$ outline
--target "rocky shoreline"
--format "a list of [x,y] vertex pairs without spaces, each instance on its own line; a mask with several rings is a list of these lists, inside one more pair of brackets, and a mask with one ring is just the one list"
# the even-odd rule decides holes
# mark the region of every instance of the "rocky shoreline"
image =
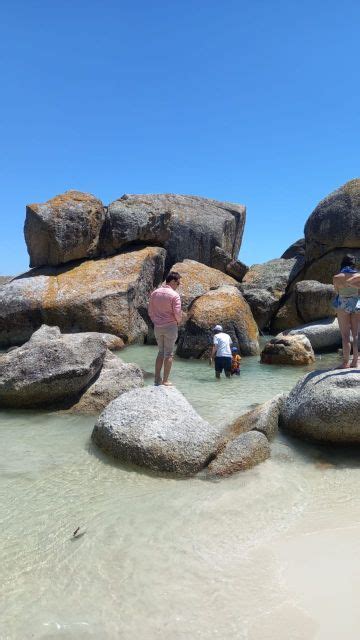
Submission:
[[183,358],[204,358],[208,355],[212,328],[219,320],[243,356],[260,354],[259,331],[275,333],[261,352],[261,365],[313,365],[316,353],[336,350],[342,342],[332,303],[335,291],[331,282],[343,255],[349,252],[360,258],[360,178],[347,183],[320,202],[305,224],[305,237],[291,245],[281,257],[249,268],[238,259],[246,218],[245,206],[192,196],[168,194],[146,195],[125,195],[107,206],[91,194],[70,191],[41,204],[27,206],[25,234],[32,270],[14,278],[3,277],[0,281],[0,348],[9,350],[0,357],[0,407],[46,408],[99,415],[93,434],[93,441],[111,456],[156,470],[191,475],[199,472],[207,477],[221,477],[249,468],[270,456],[270,441],[279,426],[300,437],[337,442],[357,442],[357,414],[360,407],[360,370],[342,372],[312,372],[299,381],[289,396],[274,399],[220,431],[201,419],[177,389],[143,387],[143,372],[135,365],[124,363],[108,349],[121,349],[132,343],[154,344],[153,329],[147,313],[149,295],[171,268],[182,274],[182,317],[176,354]]

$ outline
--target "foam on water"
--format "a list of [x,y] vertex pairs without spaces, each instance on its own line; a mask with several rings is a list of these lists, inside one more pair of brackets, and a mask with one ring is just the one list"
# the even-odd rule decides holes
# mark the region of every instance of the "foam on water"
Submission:
[[[0,475],[1,559],[0,568],[0,640],[32,638],[162,639],[227,639],[267,640],[329,638],[355,639],[356,608],[350,623],[341,627],[333,608],[320,603],[323,586],[330,601],[333,595],[329,579],[333,548],[344,534],[346,539],[340,550],[347,570],[356,551],[360,516],[358,453],[337,452],[278,437],[273,446],[271,459],[248,472],[219,482],[159,477],[113,463],[95,449],[89,441],[94,419],[37,412],[7,412],[0,413],[1,462]],[[249,407],[293,386],[303,369],[259,366],[257,357],[244,360],[241,378],[216,382],[207,363],[176,361],[172,380],[204,417],[219,424],[231,419]],[[122,353],[122,357],[152,371],[155,349],[135,346]],[[314,570],[314,557],[306,564],[307,554],[318,553],[320,548],[329,561],[320,564],[327,581]],[[338,593],[338,605],[349,618],[349,594],[345,591],[346,602]],[[87,530],[80,539],[71,538],[78,525]],[[334,358],[328,355],[320,363],[327,367]],[[341,575],[341,564],[337,558],[335,568]],[[345,589],[346,579],[338,574],[338,578]],[[351,583],[358,595],[359,586]]]

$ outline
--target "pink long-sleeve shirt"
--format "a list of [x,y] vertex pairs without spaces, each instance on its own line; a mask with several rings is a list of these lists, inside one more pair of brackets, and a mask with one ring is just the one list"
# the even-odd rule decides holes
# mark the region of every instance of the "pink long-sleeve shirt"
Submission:
[[178,324],[181,320],[181,302],[179,294],[169,285],[165,284],[154,290],[151,295],[148,307],[148,312],[151,319],[155,326],[162,326],[170,324]]

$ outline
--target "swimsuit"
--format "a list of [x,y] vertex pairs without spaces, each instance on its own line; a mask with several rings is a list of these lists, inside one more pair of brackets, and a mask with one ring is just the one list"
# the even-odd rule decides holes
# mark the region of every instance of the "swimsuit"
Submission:
[[337,303],[336,308],[344,311],[349,314],[354,313],[360,313],[360,301],[359,297],[358,288],[353,286],[346,286],[342,287],[339,287],[339,291],[337,299]]

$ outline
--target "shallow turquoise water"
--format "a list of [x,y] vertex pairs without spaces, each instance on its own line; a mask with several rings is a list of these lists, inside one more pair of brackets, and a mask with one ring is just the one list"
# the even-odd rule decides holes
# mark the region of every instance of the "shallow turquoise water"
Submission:
[[[271,459],[248,472],[217,483],[193,479],[186,480],[158,477],[116,464],[99,454],[89,441],[94,419],[44,412],[0,412],[1,461],[0,478],[1,561],[0,566],[0,640],[36,638],[158,639],[291,640],[327,639],[356,640],[358,633],[358,565],[360,532],[359,453],[337,452],[291,441],[279,436],[273,445]],[[175,361],[172,380],[204,417],[222,424],[253,405],[290,388],[306,370],[259,365],[258,358],[244,359],[241,379],[214,381],[213,372],[205,362]],[[133,346],[120,354],[124,359],[138,362],[147,372],[152,370],[156,348]],[[72,533],[79,525],[86,529],[85,536],[72,541]],[[329,366],[337,357],[325,355],[315,366]]]

